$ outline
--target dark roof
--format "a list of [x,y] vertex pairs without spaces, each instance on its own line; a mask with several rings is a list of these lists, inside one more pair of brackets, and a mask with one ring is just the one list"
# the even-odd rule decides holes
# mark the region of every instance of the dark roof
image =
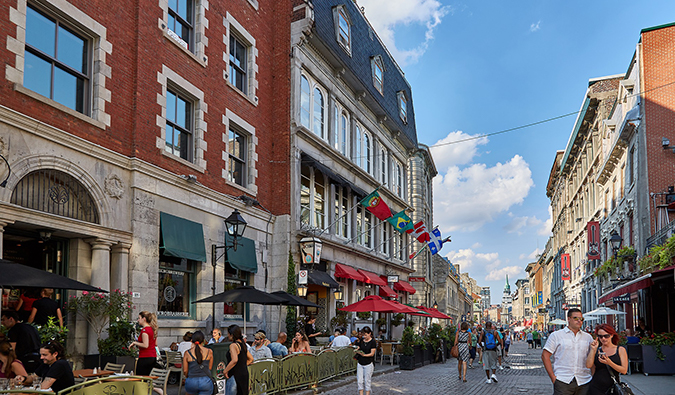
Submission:
[[[364,87],[364,91],[368,92],[379,104],[387,115],[388,119],[394,123],[404,136],[410,140],[412,146],[417,146],[414,110],[410,86],[398,66],[392,58],[360,11],[352,0],[322,0],[313,2],[314,7],[315,31],[323,43],[344,66],[346,70],[351,71]],[[333,8],[340,5],[344,5],[351,21],[351,56],[345,51],[337,41],[333,15]],[[382,56],[385,70],[383,87],[384,91],[383,95],[375,88],[372,79],[371,58],[378,55]],[[405,92],[407,103],[407,123],[403,122],[399,116],[398,95],[399,90]]]
[[664,24],[651,27],[645,28],[641,30],[641,34],[644,33],[664,28],[675,26],[675,22],[671,22],[671,23]]

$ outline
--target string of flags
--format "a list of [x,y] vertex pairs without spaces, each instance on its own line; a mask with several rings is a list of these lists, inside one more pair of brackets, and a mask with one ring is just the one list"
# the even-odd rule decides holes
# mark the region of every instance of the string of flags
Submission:
[[420,243],[424,244],[424,247],[410,256],[411,260],[426,248],[428,247],[433,256],[442,249],[443,243],[451,241],[449,236],[443,239],[440,231],[437,227],[429,231],[424,221],[420,221],[414,224],[411,218],[403,211],[393,214],[388,206],[382,199],[376,189],[363,199],[359,203],[380,220],[389,222],[399,233],[405,233],[409,234]]

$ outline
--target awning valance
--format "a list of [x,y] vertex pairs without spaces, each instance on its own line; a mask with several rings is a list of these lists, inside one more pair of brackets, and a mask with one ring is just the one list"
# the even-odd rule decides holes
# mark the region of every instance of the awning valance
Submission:
[[394,283],[394,289],[400,291],[406,292],[410,294],[414,294],[416,291],[416,289],[406,281],[404,280],[399,280],[398,282]]
[[339,284],[327,273],[319,270],[310,270],[308,273],[308,282],[311,284],[320,285],[329,288],[339,288]]
[[226,257],[227,262],[233,267],[242,271],[253,273],[257,273],[258,269],[256,249],[255,248],[255,243],[253,240],[243,237],[237,238],[237,247],[236,251],[231,247],[233,244],[233,238],[228,235],[227,237],[227,245],[231,248],[227,248]]
[[396,297],[398,296],[396,292],[391,289],[388,285],[380,285],[379,290],[379,292],[380,296],[389,297]]
[[355,268],[342,264],[336,263],[335,270],[335,277],[343,278],[352,279],[363,282],[366,282],[366,277],[360,273]]
[[335,183],[339,185],[351,188],[351,189],[357,197],[362,198],[366,197],[367,193],[362,189],[358,187],[348,180],[342,176],[337,173],[329,167],[325,165],[311,156],[303,152],[301,155],[301,162],[305,163],[316,168],[322,173],[329,178]]
[[206,262],[206,252],[202,224],[198,223],[166,213],[160,211],[160,224],[161,234],[160,249],[164,255],[197,261]]
[[651,286],[653,282],[651,278],[652,274],[650,273],[622,285],[616,288],[601,296],[598,301],[598,305],[612,299],[613,297],[623,295],[623,294],[635,292],[641,289],[647,288]]
[[382,280],[379,276],[372,272],[360,269],[358,269],[358,272],[363,275],[366,279],[366,281],[364,282],[371,284],[381,286],[387,286],[387,285],[386,281]]

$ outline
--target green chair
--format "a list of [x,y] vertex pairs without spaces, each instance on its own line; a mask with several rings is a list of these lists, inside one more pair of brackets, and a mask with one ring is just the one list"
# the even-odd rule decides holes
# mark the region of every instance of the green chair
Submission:
[[167,395],[167,388],[169,375],[170,373],[168,369],[153,368],[149,376],[155,376],[159,378],[153,380],[153,388],[162,388],[163,392],[163,395]]
[[119,364],[107,362],[103,370],[110,371],[112,371],[116,373],[123,373],[124,367],[125,369],[125,364]]
[[181,394],[181,391],[184,378],[182,366],[183,361],[182,354],[177,351],[166,351],[166,364],[169,375],[173,372],[178,372],[179,374],[178,387],[178,394]]

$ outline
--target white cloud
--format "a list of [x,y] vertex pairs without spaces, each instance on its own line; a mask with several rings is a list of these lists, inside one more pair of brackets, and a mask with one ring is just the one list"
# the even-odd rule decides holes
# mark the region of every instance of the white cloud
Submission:
[[475,243],[470,247],[473,249],[477,249],[483,246],[482,245],[480,242],[477,242]]
[[485,137],[477,138],[473,140],[463,141],[461,143],[447,144],[456,141],[465,140],[476,136],[466,134],[461,131],[451,132],[444,138],[433,144],[430,148],[435,164],[441,173],[452,166],[470,163],[477,154],[477,146],[487,144],[489,140]]
[[542,221],[533,216],[534,217],[523,216],[525,217],[514,217],[508,224],[504,226],[504,230],[508,233],[514,233],[523,234],[522,229],[528,227],[533,227],[538,225],[542,223]]
[[545,221],[541,227],[538,232],[539,235],[546,236],[551,236],[552,234],[553,215],[551,206],[549,206],[548,209],[549,214],[549,218]]
[[530,32],[535,32],[539,30],[540,30],[540,28],[541,20],[537,21],[539,22],[533,23],[531,24],[530,28]]
[[507,211],[512,205],[522,203],[534,184],[532,180],[528,163],[519,155],[515,155],[512,159],[505,163],[498,163],[492,167],[482,164],[475,164],[462,169],[456,166],[451,166],[445,175],[439,174],[434,180],[434,216],[444,234],[455,230],[468,231],[478,230],[484,224],[493,220],[497,214]]
[[461,249],[458,251],[451,251],[445,256],[454,264],[460,264],[460,272],[467,272],[468,269],[476,265],[485,266],[490,268],[495,267],[501,264],[498,253],[477,253],[472,249]]
[[[389,51],[401,66],[414,63],[422,56],[429,46],[430,41],[434,39],[434,30],[441,22],[443,17],[453,10],[448,6],[444,6],[437,0],[359,0],[358,4],[365,8],[366,16]],[[412,25],[424,25],[426,29],[424,40],[417,47],[410,49],[401,49],[396,46],[394,28],[398,25]]]
[[485,278],[486,281],[500,281],[505,279],[506,275],[511,276],[515,278],[524,273],[524,268],[519,266],[510,266],[499,269],[496,269],[489,272],[489,273]]
[[543,252],[543,249],[537,248],[529,254],[521,254],[519,257],[521,260],[526,259],[530,261],[533,261],[537,259],[539,255]]

